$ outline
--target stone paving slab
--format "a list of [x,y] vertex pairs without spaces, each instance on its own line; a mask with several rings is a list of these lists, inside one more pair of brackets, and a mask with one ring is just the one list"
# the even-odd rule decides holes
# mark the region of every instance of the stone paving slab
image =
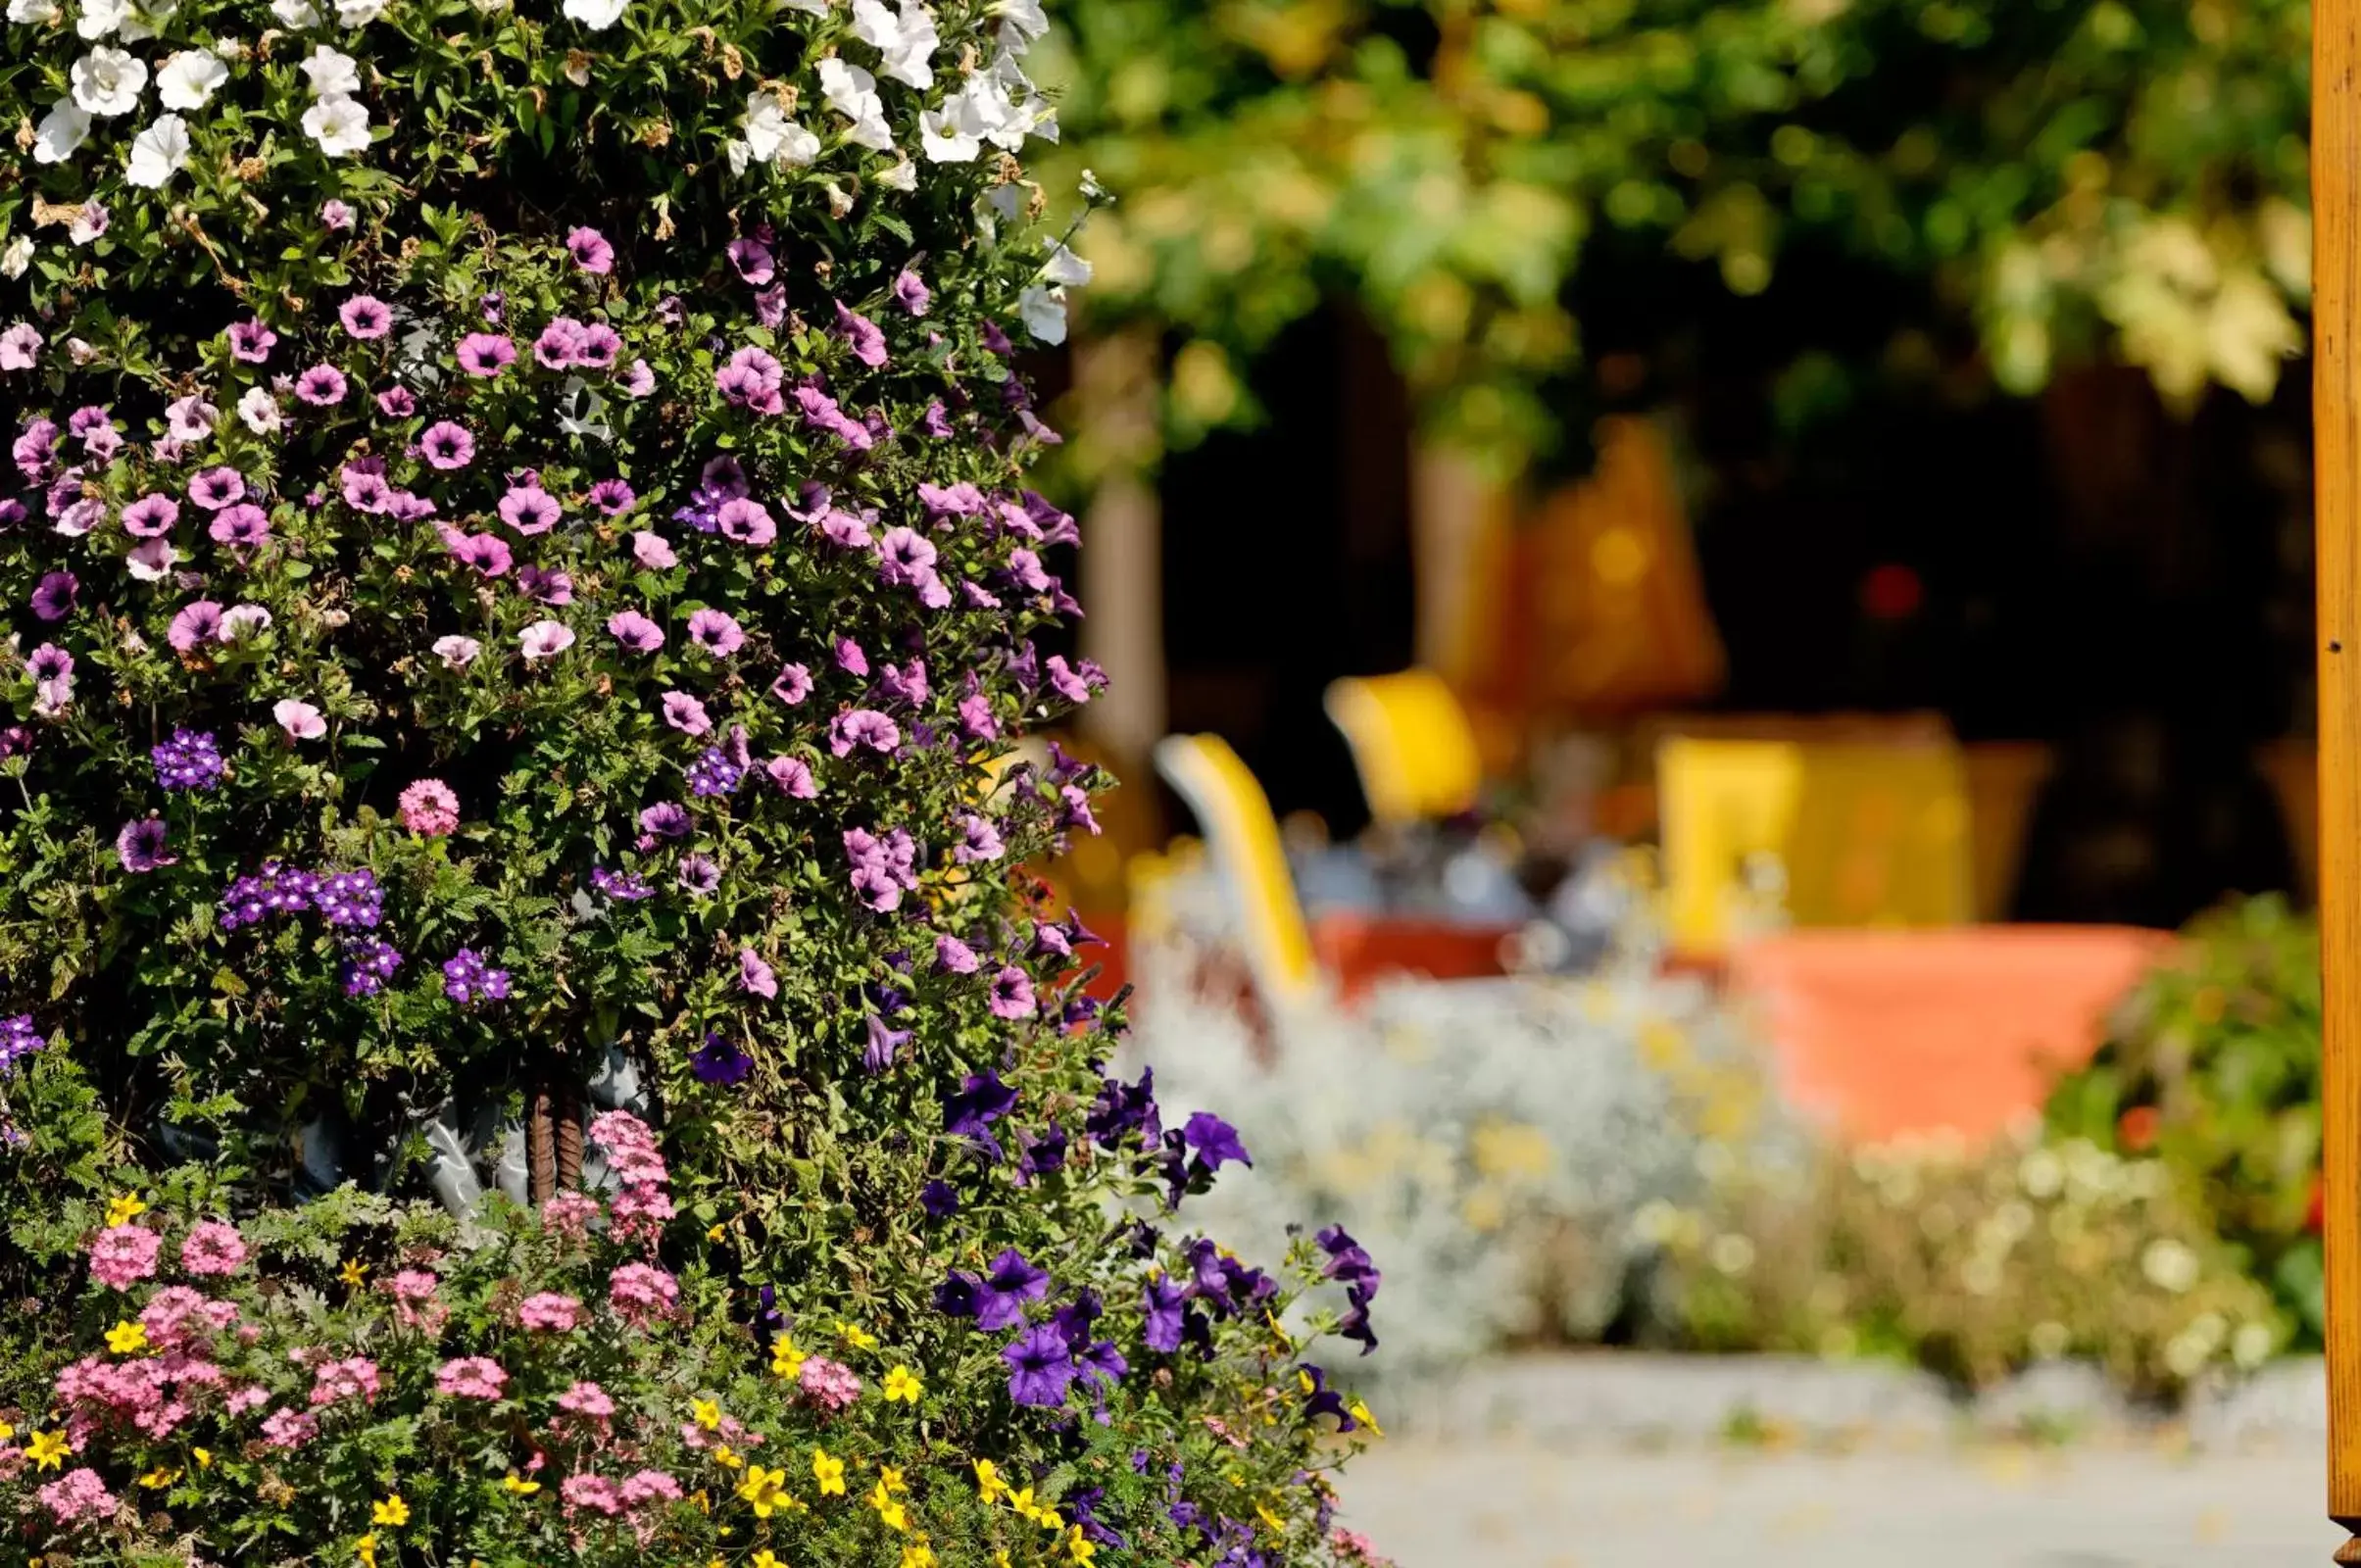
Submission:
[[1976,1447],[1945,1444],[1914,1451],[1757,1452],[1708,1446],[1644,1451],[1569,1448],[1519,1437],[1454,1442],[1392,1436],[1364,1455],[1344,1479],[1342,1517],[1405,1568],[1662,1568],[1724,1564],[1765,1568],[2324,1568],[2343,1535],[2322,1518],[2325,1453],[2316,1446],[2270,1452],[2170,1453],[2151,1446]]
[[2199,1390],[2179,1412],[2129,1406],[2091,1367],[2063,1363],[2037,1368],[1971,1402],[1956,1399],[1938,1379],[1904,1367],[1784,1356],[1685,1356],[1598,1351],[1506,1357],[1464,1370],[1447,1382],[1385,1390],[1376,1400],[1389,1427],[1424,1440],[1468,1441],[1512,1434],[1548,1445],[1620,1447],[1714,1444],[1740,1429],[1806,1442],[1907,1448],[1947,1443],[1975,1435],[2065,1434],[2086,1440],[2187,1443],[2209,1450],[2323,1446],[2326,1420],[2325,1375],[2318,1358],[2280,1362],[2251,1379]]

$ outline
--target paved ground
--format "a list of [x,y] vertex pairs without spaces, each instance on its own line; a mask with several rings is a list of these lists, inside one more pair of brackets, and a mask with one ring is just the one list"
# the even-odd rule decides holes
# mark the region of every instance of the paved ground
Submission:
[[1403,1568],[1666,1568],[1723,1564],[1782,1568],[2325,1568],[2341,1536],[2321,1517],[2323,1454],[2313,1444],[2282,1445],[2273,1453],[2217,1452],[2183,1458],[2151,1446],[1969,1447],[1939,1442],[1845,1453],[1764,1452],[1692,1444],[1651,1451],[1556,1447],[1534,1438],[1447,1439],[1390,1437],[1355,1465],[1345,1483],[1344,1522],[1366,1533]]

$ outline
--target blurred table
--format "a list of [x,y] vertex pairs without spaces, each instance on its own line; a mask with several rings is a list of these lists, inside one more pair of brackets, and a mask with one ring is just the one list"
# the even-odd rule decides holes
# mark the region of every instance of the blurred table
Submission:
[[1796,931],[1755,940],[1729,956],[1731,992],[1757,1006],[1786,1090],[1793,1102],[1847,1138],[1864,1142],[1947,1129],[1975,1143],[1999,1133],[2020,1116],[2039,1113],[2056,1074],[2084,1064],[2101,1041],[2104,1014],[2174,944],[2167,933],[2117,927],[1987,926],[1926,931]]

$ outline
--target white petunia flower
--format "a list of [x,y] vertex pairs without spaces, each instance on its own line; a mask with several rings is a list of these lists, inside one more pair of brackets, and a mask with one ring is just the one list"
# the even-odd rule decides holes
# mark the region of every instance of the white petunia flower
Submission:
[[129,0],[82,0],[76,30],[83,39],[95,41],[116,31],[130,15]]
[[625,0],[564,0],[563,14],[590,30],[603,30],[618,20],[625,9]]
[[75,151],[87,137],[92,118],[75,105],[70,97],[56,100],[37,127],[33,156],[35,163],[52,164],[62,162]]
[[126,42],[145,40],[157,36],[157,25],[170,20],[178,10],[178,0],[159,0],[157,3],[143,9],[135,4],[122,20],[120,26],[120,37]]
[[292,30],[302,30],[319,25],[321,19],[319,11],[307,0],[271,0],[271,11],[283,26]]
[[128,552],[125,559],[127,569],[135,579],[148,582],[161,581],[169,574],[172,566],[180,558],[167,538],[150,538],[143,541]]
[[882,102],[876,90],[875,77],[868,72],[833,56],[821,60],[817,68],[823,93],[830,106],[854,122],[849,136],[855,143],[880,151],[891,150],[892,143]]
[[1002,19],[1006,24],[1003,34],[1005,48],[1008,33],[1014,32],[1025,45],[1047,33],[1049,24],[1042,0],[994,0],[989,13]]
[[1092,264],[1076,255],[1063,242],[1054,242],[1041,275],[1044,281],[1052,285],[1082,286],[1090,283],[1093,273]]
[[361,81],[356,62],[353,58],[325,45],[318,45],[301,64],[316,98],[350,97],[360,90]]
[[56,0],[10,0],[7,11],[8,19],[13,23],[24,24],[52,24],[62,19],[63,12]]
[[279,406],[265,388],[257,386],[248,390],[240,399],[236,407],[237,415],[250,430],[258,434],[270,434],[279,429],[282,421]]
[[303,129],[316,140],[325,154],[331,157],[356,155],[369,146],[369,122],[366,109],[350,97],[336,95],[321,98],[305,111],[301,121]]
[[195,443],[210,439],[215,431],[219,416],[219,411],[200,394],[190,394],[169,404],[166,411],[168,430],[172,439],[185,443]]
[[916,188],[917,165],[905,159],[875,175],[877,183],[883,187],[903,192],[910,192]]
[[4,251],[0,251],[0,274],[12,279],[23,276],[28,268],[33,252],[32,243],[28,236],[20,235],[11,241]]
[[1019,316],[1024,325],[1038,341],[1050,345],[1062,344],[1067,333],[1066,303],[1063,288],[1032,286],[1021,291],[1018,302]]
[[[69,238],[74,245],[87,245],[105,233],[111,223],[111,215],[107,207],[95,198],[80,205],[69,226]],[[87,363],[78,358],[76,363]]]
[[190,140],[185,123],[179,115],[168,113],[160,116],[133,138],[124,178],[132,185],[148,189],[160,189],[189,162]]
[[986,118],[985,85],[979,78],[971,78],[947,97],[941,109],[920,114],[920,148],[929,161],[939,163],[971,163],[980,153],[983,136],[992,126]]
[[120,116],[135,108],[148,79],[147,66],[124,50],[102,46],[94,49],[74,64],[69,74],[74,102],[86,113],[101,118]]
[[529,662],[556,657],[574,644],[576,635],[562,620],[546,619],[533,623],[521,632],[518,639],[523,659]]
[[923,91],[932,86],[934,79],[930,60],[940,41],[932,15],[916,0],[901,0],[899,14],[889,10],[882,0],[853,0],[854,34],[881,52],[881,72],[888,77]]
[[225,64],[205,48],[193,48],[176,52],[166,59],[156,75],[161,101],[168,110],[200,110],[228,78],[229,73]]
[[778,98],[768,91],[757,91],[749,96],[743,126],[748,151],[754,161],[799,168],[812,164],[821,147],[817,135],[788,117]]
[[745,140],[733,137],[725,140],[723,148],[725,160],[733,175],[743,175],[751,164],[751,148]]
[[377,20],[386,8],[386,0],[336,0],[335,9],[338,22],[347,28],[361,28]]

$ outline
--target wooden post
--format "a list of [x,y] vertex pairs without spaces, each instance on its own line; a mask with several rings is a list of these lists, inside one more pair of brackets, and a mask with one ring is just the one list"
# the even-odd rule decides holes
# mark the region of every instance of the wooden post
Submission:
[[2313,15],[2311,176],[2314,214],[2314,368],[2322,948],[2324,971],[2324,1160],[2330,1450],[2328,1513],[2353,1536],[2336,1553],[2338,1563],[2361,1564],[2361,387],[2357,387],[2356,334],[2361,332],[2361,86],[2354,74],[2361,57],[2361,0],[2318,0]]

